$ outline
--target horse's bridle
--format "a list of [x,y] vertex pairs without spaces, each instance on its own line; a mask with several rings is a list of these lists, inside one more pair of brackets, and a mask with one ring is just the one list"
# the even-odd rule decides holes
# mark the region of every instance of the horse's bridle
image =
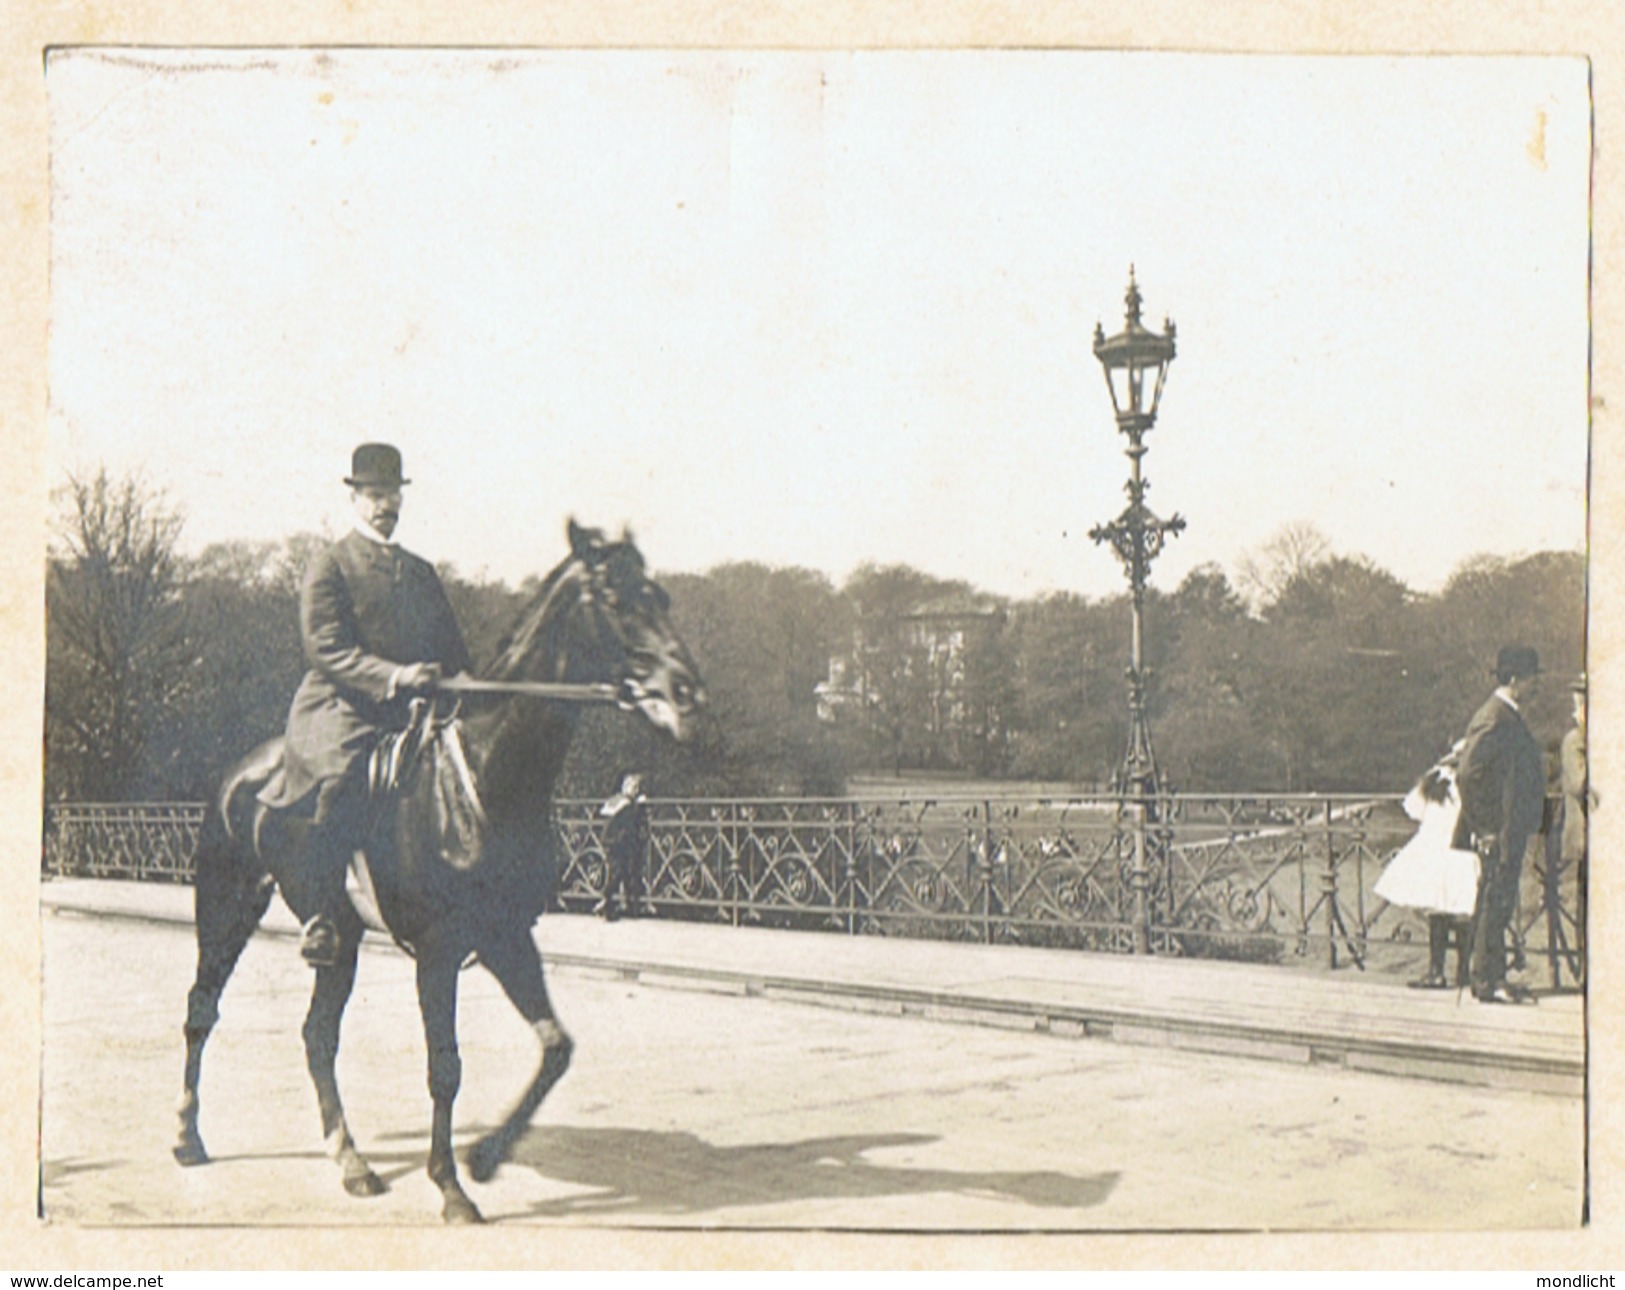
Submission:
[[[490,680],[458,675],[441,679],[436,686],[437,691],[454,694],[486,694],[523,696],[575,703],[615,703],[624,708],[635,706],[637,682],[630,674],[619,683],[577,683],[519,680]],[[592,610],[593,630],[600,639],[611,639],[623,660],[631,656],[626,636],[612,615],[606,612],[604,601],[607,592],[602,565],[583,560],[584,580],[579,592],[580,602]]]
[[608,606],[619,604],[621,594],[609,584],[609,560],[591,561],[583,559],[586,577],[579,594],[581,602],[591,609],[594,633],[600,642],[611,642],[622,660],[623,674],[614,698],[625,707],[634,707],[644,691],[643,678],[638,676],[631,665],[635,652],[618,616],[609,612]]

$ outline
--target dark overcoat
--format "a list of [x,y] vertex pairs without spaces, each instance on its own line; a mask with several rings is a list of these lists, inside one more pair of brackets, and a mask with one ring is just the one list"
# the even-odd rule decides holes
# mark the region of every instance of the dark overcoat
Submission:
[[405,725],[408,697],[391,692],[392,681],[400,666],[421,662],[438,662],[448,675],[470,669],[468,652],[440,580],[430,563],[396,546],[381,544],[354,530],[322,551],[306,574],[300,597],[300,631],[308,669],[294,697],[287,724],[283,772],[261,795],[267,805],[284,808],[298,804],[323,781],[345,775],[370,751],[379,730]]
[[1546,781],[1544,759],[1539,745],[1519,713],[1497,696],[1492,696],[1477,712],[1467,728],[1457,773],[1463,820],[1479,838],[1496,838],[1503,844],[1502,853],[1511,863],[1521,862],[1523,845],[1541,825]]
[[649,838],[649,825],[645,799],[620,797],[612,803],[604,832],[605,853],[612,866],[623,872],[630,872],[644,858]]
[[1473,993],[1481,999],[1497,998],[1504,985],[1508,962],[1507,934],[1517,912],[1521,869],[1529,839],[1542,823],[1546,779],[1543,754],[1520,714],[1499,696],[1492,696],[1469,723],[1457,771],[1457,788],[1463,802],[1458,832],[1468,828],[1476,837],[1482,862],[1470,958]]

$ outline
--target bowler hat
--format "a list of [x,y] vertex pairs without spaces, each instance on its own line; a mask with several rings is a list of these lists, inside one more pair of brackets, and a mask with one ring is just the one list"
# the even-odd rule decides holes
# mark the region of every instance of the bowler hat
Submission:
[[398,449],[386,443],[365,443],[355,449],[352,458],[351,474],[343,481],[354,488],[366,486],[398,487],[411,481],[402,477],[402,459]]
[[1503,646],[1498,653],[1496,671],[1497,677],[1524,677],[1536,675],[1539,671],[1538,653],[1534,648],[1526,646]]

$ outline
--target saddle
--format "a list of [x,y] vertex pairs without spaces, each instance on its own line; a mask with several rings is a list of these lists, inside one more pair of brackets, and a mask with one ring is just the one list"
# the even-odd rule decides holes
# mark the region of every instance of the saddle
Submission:
[[430,828],[441,860],[456,871],[472,868],[480,859],[487,820],[463,745],[462,726],[455,710],[446,717],[437,716],[429,700],[420,699],[412,701],[408,723],[404,729],[382,736],[367,760],[369,797],[376,813],[384,810],[406,792],[417,792],[420,776],[430,776],[425,824]]

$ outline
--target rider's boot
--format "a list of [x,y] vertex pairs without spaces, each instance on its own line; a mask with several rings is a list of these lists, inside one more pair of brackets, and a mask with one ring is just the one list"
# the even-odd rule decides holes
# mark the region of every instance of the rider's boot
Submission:
[[306,891],[313,914],[304,925],[300,949],[302,957],[315,968],[335,963],[339,947],[338,919],[346,901],[345,880],[351,857],[364,835],[365,789],[354,769],[349,773],[326,780],[320,786],[307,846]]
[[328,824],[312,827],[308,851],[309,889],[313,893],[315,913],[304,923],[300,948],[301,957],[313,967],[331,966],[337,959],[339,944],[337,916],[345,897],[345,877],[353,847],[343,831]]

